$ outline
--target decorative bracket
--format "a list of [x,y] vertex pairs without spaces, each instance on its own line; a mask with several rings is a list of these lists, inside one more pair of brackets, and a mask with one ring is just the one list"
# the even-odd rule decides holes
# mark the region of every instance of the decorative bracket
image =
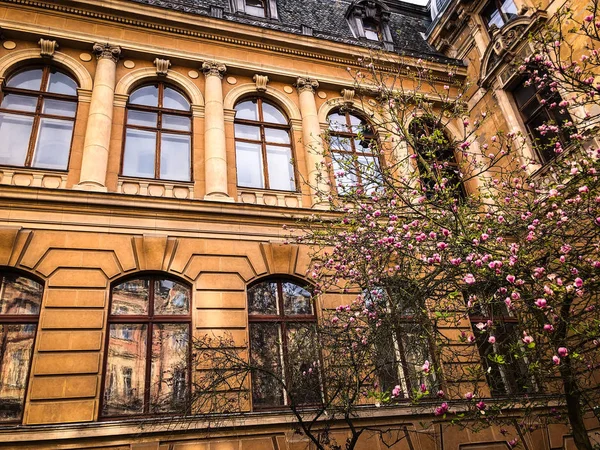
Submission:
[[168,73],[169,68],[171,67],[171,63],[169,59],[164,59],[156,58],[153,63],[155,64],[156,68],[156,72],[158,76],[166,76]]
[[319,84],[317,80],[309,78],[301,78],[301,77],[296,80],[295,86],[299,93],[303,92],[304,91],[309,91],[313,93],[314,95],[314,93],[319,86]]
[[267,84],[269,80],[268,76],[264,75],[255,74],[253,77],[253,82],[254,80],[256,84],[256,88],[258,92],[265,92],[267,88]]
[[40,55],[43,57],[47,57],[51,58],[59,47],[59,46],[55,40],[49,40],[42,38],[41,38],[38,43],[40,46]]
[[353,103],[355,92],[353,89],[344,89],[340,92],[343,98],[343,102],[348,105],[354,104]]

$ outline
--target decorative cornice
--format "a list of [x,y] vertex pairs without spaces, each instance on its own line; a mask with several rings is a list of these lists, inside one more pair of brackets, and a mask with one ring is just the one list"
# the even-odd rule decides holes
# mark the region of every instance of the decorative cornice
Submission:
[[117,46],[113,46],[107,43],[101,44],[103,43],[95,43],[93,46],[93,51],[96,55],[97,59],[111,59],[115,63],[117,63],[121,55],[121,47]]
[[223,79],[227,69],[225,65],[221,63],[213,62],[208,62],[204,61],[202,65],[201,69],[205,76],[205,77],[212,76],[217,76],[221,79]]
[[306,78],[298,77],[295,86],[299,93],[306,91],[310,91],[314,94],[319,85],[318,81],[314,79],[310,78]]
[[41,38],[38,43],[40,46],[40,56],[45,57],[53,57],[53,56],[55,52],[59,47],[59,46],[55,40],[49,40],[42,38]]
[[171,63],[169,59],[164,59],[156,58],[153,63],[155,64],[156,68],[156,72],[158,76],[166,76],[168,73],[170,66],[171,68]]
[[264,75],[255,74],[253,77],[253,82],[254,80],[256,84],[256,88],[258,92],[265,92],[267,89],[267,85],[269,81],[269,80],[268,76]]
[[[313,52],[248,40],[218,35],[212,32],[201,32],[179,27],[168,26],[111,14],[102,13],[69,6],[46,3],[33,0],[0,0],[0,3],[9,3],[50,10],[96,19],[103,20],[138,27],[208,40],[286,54],[316,60],[325,61],[346,66],[358,67],[356,59],[331,56]],[[438,70],[440,74],[447,72],[446,62],[440,62],[432,61],[432,63],[441,65]],[[389,66],[376,64],[374,68],[383,71],[390,71]],[[442,82],[453,81],[449,78],[442,75],[433,78]],[[349,46],[356,47],[351,44],[345,44]],[[459,64],[457,67],[462,68]]]

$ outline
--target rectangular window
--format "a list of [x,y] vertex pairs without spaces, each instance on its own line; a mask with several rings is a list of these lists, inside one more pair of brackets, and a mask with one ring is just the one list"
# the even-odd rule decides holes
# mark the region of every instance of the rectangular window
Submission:
[[501,28],[509,21],[518,16],[517,8],[513,0],[490,0],[482,10],[481,14],[489,30],[493,26]]

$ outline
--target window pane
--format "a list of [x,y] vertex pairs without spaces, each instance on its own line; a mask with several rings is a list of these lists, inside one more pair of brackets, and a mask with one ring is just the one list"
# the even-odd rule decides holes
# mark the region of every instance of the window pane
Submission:
[[263,113],[263,120],[266,122],[282,124],[287,124],[288,122],[285,116],[275,107],[268,103],[264,102],[262,103]]
[[6,275],[2,277],[2,283],[0,287],[0,314],[31,315],[35,315],[39,314],[43,290],[43,286],[35,281],[27,278],[14,275]]
[[10,114],[0,113],[0,141],[2,144],[0,147],[0,164],[5,165],[16,165],[20,166],[24,165],[30,140],[33,121],[33,117],[28,117]]
[[146,370],[147,324],[111,324],[109,328],[109,338],[103,410],[103,415],[130,415],[143,413],[144,407],[145,376]]
[[294,170],[291,160],[291,150],[289,147],[267,146],[268,172],[270,189],[293,191],[296,189],[295,183]]
[[429,352],[428,341],[421,328],[417,323],[408,323],[400,325],[400,338],[402,343],[402,347],[404,354],[404,360],[407,372],[404,373],[405,378],[409,381],[412,389],[417,388],[423,383],[427,385],[431,393],[438,391],[432,385],[432,381],[435,385],[435,372],[431,372],[428,377],[421,369],[426,360],[432,362],[431,356]]
[[189,314],[190,295],[190,291],[188,287],[177,282],[165,279],[165,280],[155,280],[154,305],[154,314],[159,315],[182,314]]
[[236,113],[235,118],[238,119],[254,120],[258,120],[257,104],[256,101],[247,101],[240,103],[235,107]]
[[1,107],[7,109],[29,112],[35,112],[37,104],[37,97],[20,95],[13,94],[8,93],[4,97],[2,101]]
[[156,132],[128,129],[126,136],[126,143],[123,164],[123,175],[139,177],[154,178],[155,174]]
[[186,135],[175,135],[163,133],[161,139],[160,178],[168,180],[189,181],[190,177],[191,137]]
[[[391,391],[397,385],[401,385],[398,372],[399,366],[397,357],[398,350],[393,338],[393,333],[390,326],[386,323],[374,331],[375,340],[374,344],[375,348],[375,361],[377,377],[383,391]],[[405,397],[404,391],[401,397]]]
[[289,132],[286,130],[277,129],[269,128],[265,128],[265,138],[266,142],[273,143],[290,144],[290,139]]
[[238,185],[246,187],[264,188],[263,166],[261,146],[258,144],[254,144],[242,142],[236,142],[236,160]]
[[7,87],[32,90],[39,91],[41,87],[42,69],[34,69],[30,70],[27,70],[19,73],[10,78],[7,83]]
[[150,387],[150,412],[184,411],[186,404],[188,388],[188,358],[189,324],[155,324],[152,333],[152,353]]
[[381,173],[377,159],[375,157],[363,156],[358,156],[357,159],[361,175],[361,183],[367,194],[370,193],[375,189],[382,186],[382,178]]
[[358,140],[360,139],[355,139],[354,141],[355,149],[357,152],[362,153],[373,153],[371,149],[369,148],[371,141],[368,139]]
[[313,314],[313,311],[311,297],[311,293],[296,284],[285,282],[282,285],[284,308],[284,313],[287,315],[308,315]]
[[263,282],[248,289],[248,308],[249,314],[266,315],[275,315],[279,314],[279,311],[277,297],[278,293],[277,288],[277,283],[273,282]]
[[158,85],[151,85],[142,87],[134,91],[130,96],[129,103],[132,104],[158,107]]
[[346,190],[356,186],[357,182],[356,170],[353,163],[352,155],[336,153],[332,154],[333,159],[332,164],[336,181],[336,185],[339,193],[344,193]]
[[502,11],[506,14],[508,20],[510,20],[518,16],[518,11],[516,6],[513,0],[505,0],[502,5],[501,7]]
[[245,5],[245,12],[250,15],[258,17],[265,17],[265,8],[264,3],[260,0],[246,0]]
[[284,405],[284,399],[283,391],[278,380],[282,378],[281,341],[280,328],[279,324],[265,323],[250,323],[250,338],[251,352],[250,361],[251,365],[262,368],[270,373],[259,371],[253,371],[252,376],[252,395],[253,403],[254,407]]
[[352,150],[351,143],[350,139],[345,137],[339,136],[331,136],[330,141],[330,146],[332,150],[337,150],[350,151]]
[[113,288],[112,293],[112,301],[111,314],[116,315],[148,315],[149,293],[149,279],[133,279],[120,284]]
[[347,128],[346,123],[346,119],[345,115],[342,115],[337,113],[333,113],[328,116],[329,127],[331,130],[338,131],[348,131]]
[[0,335],[2,344],[0,348],[0,366],[2,370],[0,377],[0,417],[0,421],[11,420],[20,420],[23,412],[26,383],[28,377],[36,326],[32,324],[6,325],[0,324]]
[[254,140],[260,141],[260,128],[257,126],[252,126],[237,124],[235,124],[235,137],[238,138]]
[[57,71],[53,70],[50,75],[48,90],[49,92],[66,95],[77,95],[77,83],[72,78],[65,74]]
[[171,109],[186,111],[190,111],[190,105],[186,98],[182,94],[171,88],[165,87],[164,91],[163,106],[164,108]]
[[141,126],[145,126],[155,128],[157,127],[157,113],[137,111],[133,110],[128,110],[127,115],[127,124],[130,125]]
[[314,325],[302,324],[289,324],[287,327],[287,345],[288,367],[290,379],[287,384],[290,386],[290,395],[296,404],[314,404],[321,402],[321,394],[319,374],[319,365],[316,341],[316,331]]
[[44,114],[55,115],[70,117],[74,118],[76,113],[77,104],[74,102],[64,101],[45,99],[43,105],[42,111]]
[[41,118],[40,123],[36,146],[32,163],[32,167],[62,170],[67,169],[74,123],[70,121],[46,118]]
[[162,128],[166,129],[182,131],[191,131],[191,121],[189,117],[178,116],[163,114],[162,119]]

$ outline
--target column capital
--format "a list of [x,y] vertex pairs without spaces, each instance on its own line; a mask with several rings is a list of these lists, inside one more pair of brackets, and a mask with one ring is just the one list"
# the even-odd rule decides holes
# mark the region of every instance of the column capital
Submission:
[[226,72],[227,68],[224,64],[215,62],[209,62],[205,61],[202,65],[201,69],[206,77],[211,76],[217,76],[222,80]]
[[113,62],[117,63],[121,55],[121,47],[111,45],[107,43],[95,43],[93,47],[93,51],[96,55],[97,59],[111,59]]
[[298,77],[295,86],[299,93],[305,91],[309,91],[314,94],[316,90],[319,86],[319,82],[317,80],[310,78],[306,78]]

